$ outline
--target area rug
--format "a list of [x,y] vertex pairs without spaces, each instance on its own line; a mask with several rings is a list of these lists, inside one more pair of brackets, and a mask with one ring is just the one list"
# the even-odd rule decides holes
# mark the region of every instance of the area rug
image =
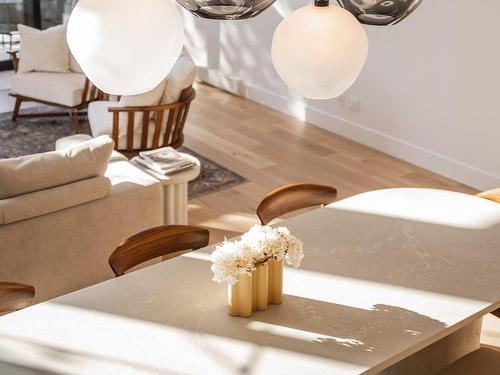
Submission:
[[[55,140],[72,134],[72,128],[69,116],[34,118],[21,118],[16,122],[11,122],[11,113],[1,113],[0,118],[0,158],[9,158],[54,150]],[[201,172],[199,177],[189,183],[189,200],[246,182],[245,178],[186,147],[179,147],[179,151],[188,153],[198,158],[201,163]],[[90,128],[86,117],[82,116],[80,125],[82,133],[90,134]],[[42,106],[27,109],[31,112],[50,112],[52,109]]]

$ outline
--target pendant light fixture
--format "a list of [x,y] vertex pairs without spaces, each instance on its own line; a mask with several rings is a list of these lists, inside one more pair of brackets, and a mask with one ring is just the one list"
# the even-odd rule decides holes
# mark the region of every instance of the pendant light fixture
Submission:
[[180,5],[193,14],[202,18],[224,20],[234,20],[251,18],[259,14],[273,4],[275,0],[176,0]]
[[299,8],[281,22],[275,31],[272,43],[271,57],[278,74],[287,85],[303,97],[318,99],[324,99],[337,97],[347,90],[355,81],[362,69],[368,55],[368,38],[362,26],[350,12],[338,6],[329,6],[329,0],[316,0],[314,5]]
[[143,93],[151,90],[159,84],[169,73],[181,52],[184,40],[184,33],[182,17],[170,0],[89,0],[80,0],[75,6],[68,22],[67,37],[69,48],[85,74],[98,88],[107,93],[117,95],[131,95]]
[[377,25],[382,26],[395,24],[401,21],[413,12],[423,0],[337,0],[339,4],[354,15],[361,23],[371,25]]

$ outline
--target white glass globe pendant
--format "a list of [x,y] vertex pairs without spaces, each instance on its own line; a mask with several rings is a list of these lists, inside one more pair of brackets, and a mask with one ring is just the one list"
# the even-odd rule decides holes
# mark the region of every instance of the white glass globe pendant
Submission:
[[272,61],[278,74],[287,85],[303,97],[317,99],[324,99],[337,97],[343,93],[354,83],[362,69],[366,60],[368,52],[368,38],[362,26],[350,12],[338,6],[329,6],[328,0],[316,0],[313,6],[299,8],[281,22],[274,33],[271,53]]
[[80,0],[74,8],[68,22],[67,37],[69,48],[85,74],[99,89],[109,94],[120,95],[133,95],[150,91],[160,83],[169,73],[181,52],[184,40],[184,32],[182,18],[171,0],[90,0]]

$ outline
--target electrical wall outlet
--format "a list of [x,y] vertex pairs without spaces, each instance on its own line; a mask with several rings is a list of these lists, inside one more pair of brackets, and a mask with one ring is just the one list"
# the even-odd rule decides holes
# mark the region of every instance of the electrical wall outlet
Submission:
[[360,113],[361,107],[360,103],[360,99],[349,95],[343,94],[338,97],[338,105],[340,108],[344,108],[356,113]]
[[345,108],[346,106],[347,98],[345,94],[343,94],[338,97],[338,104],[340,108]]
[[360,99],[352,96],[348,96],[346,102],[347,108],[351,111],[356,113],[360,113],[361,107],[360,103]]

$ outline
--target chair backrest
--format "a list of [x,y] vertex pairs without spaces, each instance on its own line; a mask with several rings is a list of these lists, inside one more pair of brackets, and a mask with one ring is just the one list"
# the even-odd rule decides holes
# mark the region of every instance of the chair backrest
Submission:
[[[162,104],[156,106],[138,107],[115,107],[107,109],[113,113],[113,124],[112,137],[115,142],[115,149],[118,149],[120,135],[120,113],[127,113],[127,146],[125,150],[120,147],[120,152],[127,154],[136,154],[140,151],[170,146],[176,148],[182,145],[184,140],[183,131],[190,106],[196,95],[195,91],[191,86],[182,92],[178,101],[174,103]],[[152,113],[155,123],[152,141],[152,145],[148,145],[150,136],[150,121]],[[134,149],[134,138],[138,133],[141,138],[141,142],[140,149]],[[142,116],[140,129],[134,129],[136,116]]]
[[500,203],[500,188],[482,192],[476,195],[479,197],[493,201],[497,203]]
[[[485,199],[487,199],[500,204],[500,188],[482,192],[477,194],[478,197]],[[492,314],[499,318],[500,318],[500,309],[495,310],[497,311],[492,312]]]
[[32,286],[23,284],[7,282],[0,282],[0,315],[22,309],[31,305],[35,295],[35,290]]
[[209,241],[209,230],[195,226],[183,225],[167,225],[149,229],[139,233],[131,237],[118,246],[109,259],[109,263],[116,276],[120,276],[133,267],[146,261],[177,252],[185,250],[195,250],[207,246]]
[[276,189],[266,196],[259,205],[256,212],[260,220],[263,225],[267,224],[279,216],[304,208],[329,204],[335,200],[337,195],[337,191],[334,187],[321,185],[309,184],[291,184]]

